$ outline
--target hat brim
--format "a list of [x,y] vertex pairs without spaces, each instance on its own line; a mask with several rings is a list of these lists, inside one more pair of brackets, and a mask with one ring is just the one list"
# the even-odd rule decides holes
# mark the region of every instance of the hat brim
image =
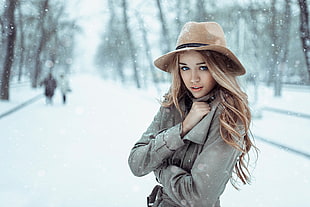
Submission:
[[176,53],[178,53],[190,50],[194,50],[199,51],[203,50],[214,51],[222,54],[228,57],[229,58],[238,66],[237,71],[234,71],[236,76],[245,74],[246,72],[245,68],[243,66],[236,56],[234,55],[235,54],[225,47],[224,47],[217,45],[206,45],[208,46],[196,47],[191,47],[175,50],[168,53],[159,57],[154,61],[154,65],[160,69],[166,72],[170,72],[168,71],[168,67],[173,58]]

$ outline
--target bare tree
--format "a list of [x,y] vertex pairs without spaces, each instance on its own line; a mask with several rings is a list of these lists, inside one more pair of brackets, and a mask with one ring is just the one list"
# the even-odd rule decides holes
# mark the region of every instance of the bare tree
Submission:
[[284,5],[284,9],[278,10],[276,6],[277,2],[276,0],[272,0],[271,5],[271,24],[270,24],[272,44],[271,65],[269,72],[269,78],[267,82],[268,85],[274,84],[274,96],[281,96],[282,86],[282,79],[285,68],[287,68],[287,60],[289,48],[289,42],[291,15],[291,0],[285,0]]
[[[131,60],[131,53],[129,43],[127,40],[122,14],[123,14],[123,10],[121,6],[122,2],[113,0],[108,0],[108,20],[105,26],[104,32],[101,38],[101,42],[97,50],[96,57],[96,63],[99,67],[102,74],[104,78],[109,78],[115,80],[117,79],[124,84],[127,80],[125,75],[124,68],[127,62]],[[108,72],[110,68],[115,69],[115,73]]]
[[276,70],[274,94],[276,96],[281,96],[282,90],[282,79],[283,73],[287,67],[287,60],[289,49],[289,39],[290,41],[289,35],[291,19],[291,4],[290,0],[285,0],[285,11],[281,22],[280,23],[281,32],[281,36],[279,36],[279,42],[278,40],[279,48],[279,55],[278,53],[279,59],[279,63],[275,69]]
[[34,70],[32,74],[32,87],[37,87],[41,74],[44,69],[43,64],[49,61],[46,68],[50,72],[55,69],[56,64],[58,64],[61,60],[63,65],[68,69],[69,64],[66,64],[66,59],[70,54],[70,50],[73,49],[72,44],[68,44],[72,41],[72,36],[76,30],[74,22],[64,19],[66,17],[64,11],[65,7],[63,3],[56,2],[54,1],[45,0],[39,1],[38,10],[38,15],[35,20],[37,21],[33,24],[37,24],[36,34],[32,34],[35,38],[38,43],[33,50],[34,50],[33,59],[34,57]]
[[135,48],[131,33],[130,29],[129,27],[127,10],[128,10],[127,4],[127,0],[122,0],[123,18],[124,25],[125,29],[126,40],[128,41],[129,45],[131,60],[131,61],[133,65],[134,79],[136,83],[137,88],[141,88],[141,86],[138,73],[136,57],[136,48]]
[[298,0],[298,1],[300,8],[300,37],[302,42],[303,52],[305,56],[306,63],[308,74],[308,81],[310,84],[310,41],[309,22],[309,14],[308,9],[307,0]]
[[19,31],[18,29],[19,39],[19,45],[20,43],[18,54],[19,52],[19,62],[18,77],[18,81],[21,81],[22,71],[24,64],[24,60],[25,54],[24,56],[25,46],[25,40],[24,42],[25,37],[24,32],[23,15],[21,9],[21,5],[19,4],[17,9],[18,13],[18,25]]
[[145,28],[144,22],[139,13],[137,11],[136,14],[136,18],[137,16],[139,23],[140,21],[139,27],[141,31],[143,38],[143,43],[145,50],[146,55],[149,66],[150,71],[152,75],[153,82],[155,86],[156,88],[157,86],[157,90],[159,90],[158,85],[159,81],[157,77],[157,75],[154,69],[152,57],[151,50],[147,37],[147,32]]
[[167,27],[167,23],[164,16],[162,7],[161,2],[161,0],[156,0],[158,10],[159,14],[160,23],[162,28],[162,34],[161,39],[162,37],[162,43],[164,43],[160,45],[162,46],[163,53],[165,53],[169,52],[171,48],[170,47],[170,37],[169,32]]
[[270,12],[271,16],[270,23],[271,36],[272,42],[272,49],[270,61],[271,61],[271,66],[269,69],[269,74],[267,82],[267,85],[271,85],[271,83],[273,83],[275,79],[276,73],[275,69],[278,61],[278,57],[277,55],[279,52],[278,35],[279,35],[277,29],[277,18],[278,13],[276,9],[276,0],[272,0],[271,5]]
[[7,0],[7,5],[8,5],[5,11],[4,18],[4,28],[6,40],[7,41],[6,46],[6,54],[5,56],[3,68],[1,80],[0,97],[1,100],[9,100],[9,86],[11,73],[11,69],[14,59],[14,52],[16,35],[15,16],[15,10],[18,0]]
[[76,31],[78,27],[75,27],[73,21],[68,20],[64,10],[64,4],[59,4],[60,1],[55,1],[50,5],[48,0],[10,1],[6,0],[5,7],[1,8],[0,27],[2,33],[1,37],[0,48],[2,52],[0,55],[0,64],[3,65],[0,69],[1,80],[1,96],[8,97],[9,81],[17,75],[19,81],[22,74],[28,75],[31,79],[33,87],[36,87],[42,68],[42,58],[52,60],[58,64],[64,64],[68,69],[71,63],[68,57],[72,55],[73,46],[72,42]]
[[175,21],[176,25],[176,30],[178,33],[181,29],[183,25],[184,12],[189,12],[183,8],[184,1],[180,0],[176,0],[178,1],[175,1],[176,15]]
[[49,0],[44,0],[40,6],[39,9],[40,9],[39,14],[39,30],[41,34],[40,35],[39,44],[36,50],[35,55],[35,65],[33,77],[32,82],[32,87],[36,88],[38,83],[42,68],[41,58],[40,57],[44,47],[46,43],[46,30],[44,25],[47,14],[49,11]]
[[[108,0],[108,4],[110,13],[109,25],[107,26],[109,27],[108,31],[110,31],[108,35],[109,35],[108,48],[103,48],[103,54],[107,56],[113,56],[121,58],[125,60],[124,56],[126,56],[126,49],[126,44],[121,45],[125,47],[125,48],[118,48],[116,51],[114,47],[118,45],[123,37],[122,32],[116,31],[120,28],[115,28],[115,22],[119,22],[116,12],[116,8],[114,5],[115,1],[111,0]],[[124,74],[123,61],[115,60],[115,57],[112,63],[116,65],[116,69],[118,77],[119,77],[121,82],[124,83],[126,79]],[[109,57],[111,62],[111,59],[113,59],[113,57]],[[104,42],[105,46],[107,45]],[[112,45],[110,45],[111,43],[112,41]],[[106,52],[109,51],[108,53]],[[112,51],[114,52],[109,52]],[[116,53],[118,54],[113,54]]]

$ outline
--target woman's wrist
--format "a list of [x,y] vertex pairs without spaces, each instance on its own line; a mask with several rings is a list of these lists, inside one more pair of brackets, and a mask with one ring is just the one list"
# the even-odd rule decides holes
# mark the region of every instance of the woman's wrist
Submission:
[[188,128],[185,120],[184,120],[181,125],[181,137],[185,136],[190,129]]

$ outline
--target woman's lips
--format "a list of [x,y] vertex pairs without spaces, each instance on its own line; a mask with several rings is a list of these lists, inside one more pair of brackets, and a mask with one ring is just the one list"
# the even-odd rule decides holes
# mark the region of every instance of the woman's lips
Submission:
[[191,90],[195,92],[201,91],[203,87],[201,86],[193,86],[192,85]]

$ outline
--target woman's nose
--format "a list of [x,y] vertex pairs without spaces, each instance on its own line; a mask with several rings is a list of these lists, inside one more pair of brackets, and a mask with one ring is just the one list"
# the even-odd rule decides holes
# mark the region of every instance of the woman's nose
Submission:
[[191,77],[191,81],[192,83],[196,83],[200,81],[200,78],[198,72],[194,70],[192,70]]

